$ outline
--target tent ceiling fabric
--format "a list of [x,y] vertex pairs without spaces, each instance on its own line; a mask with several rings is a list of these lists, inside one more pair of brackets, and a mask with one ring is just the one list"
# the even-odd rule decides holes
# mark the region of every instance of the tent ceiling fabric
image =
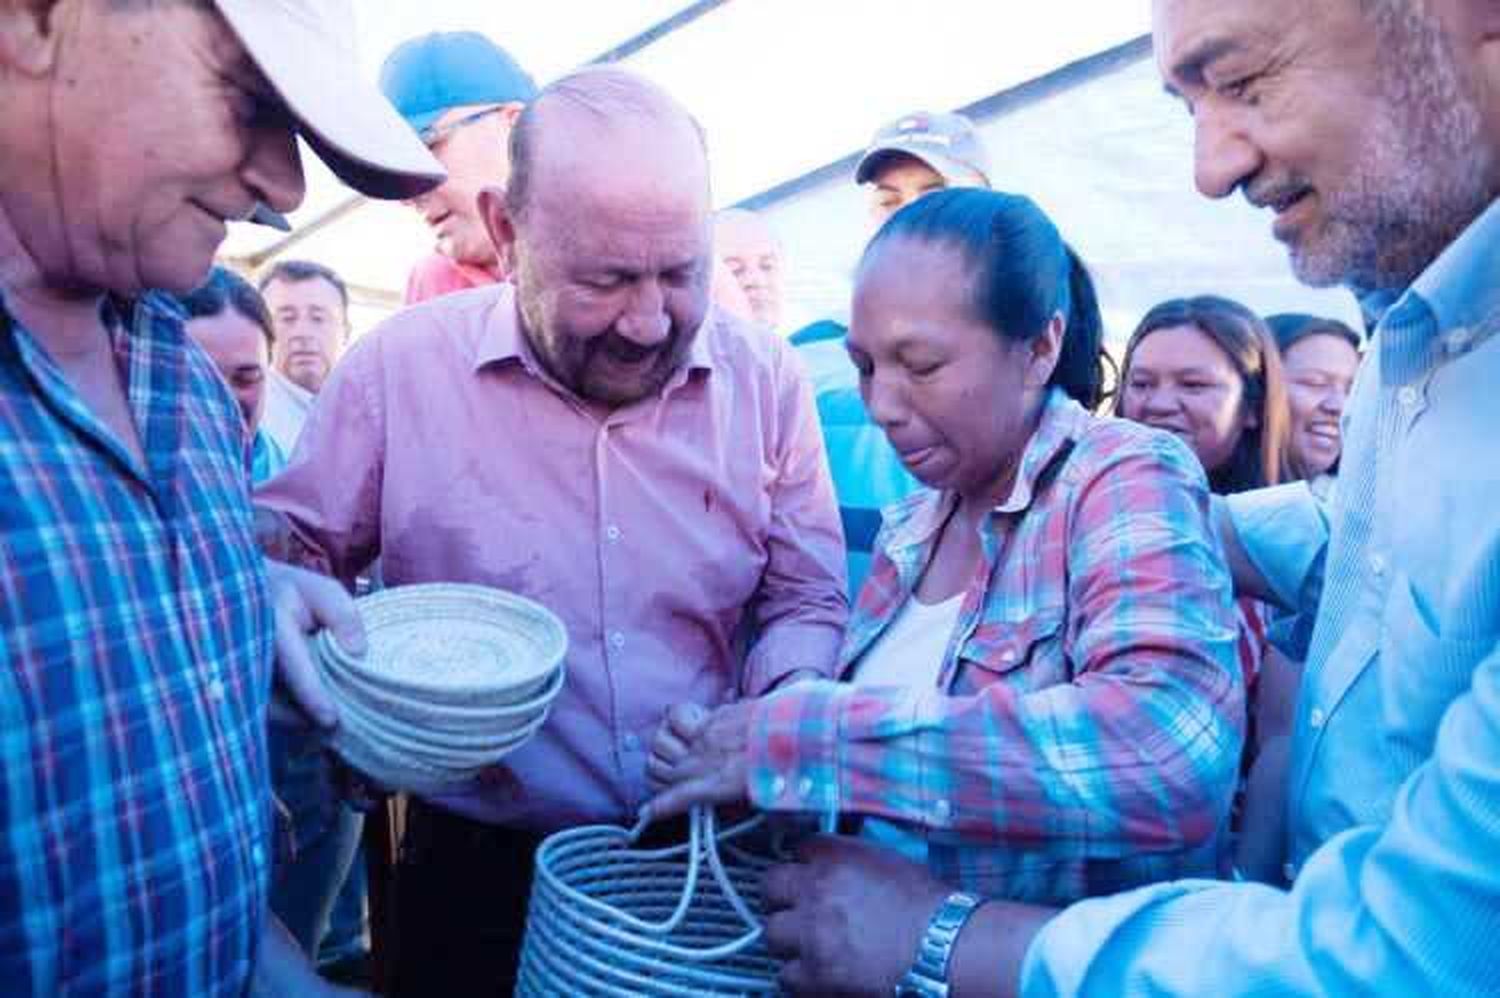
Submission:
[[[961,108],[1139,36],[1150,28],[1145,0],[1063,0],[1034,4],[942,0],[919,10],[887,0],[728,0],[634,53],[624,63],[658,81],[686,103],[708,131],[717,204],[730,204],[761,193],[857,151],[880,124],[913,108]],[[1181,108],[1163,95],[1148,54],[1123,68],[981,122],[1001,186],[1036,196],[1097,271],[1115,332],[1161,296],[1204,290],[1238,295],[1257,308],[1314,308],[1351,318],[1355,312],[1344,294],[1308,292],[1295,284],[1265,219],[1244,205],[1210,205],[1191,188],[1191,126]],[[421,5],[366,2],[359,10],[362,60],[372,77],[387,51],[404,38],[427,31],[474,27],[505,45],[542,81],[607,51],[690,6],[685,0],[555,0],[529,7],[470,0],[425,0]],[[861,198],[850,176],[810,187],[764,209],[794,253],[791,276],[797,312],[810,316],[843,310],[849,267],[868,231]],[[415,213],[400,205],[368,203],[296,242],[289,254],[324,261],[361,286],[399,293],[410,265],[431,243]],[[308,154],[308,200],[291,219],[305,228],[351,196]],[[235,225],[224,254],[243,259],[276,245],[283,234]]]

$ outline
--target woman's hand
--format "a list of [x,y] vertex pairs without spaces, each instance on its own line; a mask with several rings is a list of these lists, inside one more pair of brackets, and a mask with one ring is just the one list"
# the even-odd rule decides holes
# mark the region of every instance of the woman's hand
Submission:
[[747,782],[749,729],[754,701],[733,703],[712,710],[693,703],[670,707],[653,740],[647,767],[649,780],[660,791],[642,808],[642,816],[648,823],[684,813],[697,804],[733,804],[747,801]]

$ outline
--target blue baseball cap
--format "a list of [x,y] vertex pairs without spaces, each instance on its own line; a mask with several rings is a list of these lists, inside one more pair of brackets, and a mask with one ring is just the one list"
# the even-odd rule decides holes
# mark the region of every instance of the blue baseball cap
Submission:
[[382,66],[379,82],[381,91],[416,132],[423,132],[447,111],[458,106],[532,101],[538,91],[530,75],[502,48],[480,33],[466,31],[433,33],[413,38],[394,48]]

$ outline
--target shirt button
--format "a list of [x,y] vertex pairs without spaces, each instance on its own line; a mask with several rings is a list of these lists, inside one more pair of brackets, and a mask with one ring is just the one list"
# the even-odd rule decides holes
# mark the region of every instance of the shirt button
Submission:
[[1474,336],[1473,331],[1467,327],[1460,326],[1450,331],[1445,337],[1446,349],[1451,354],[1458,354],[1464,352],[1472,343]]
[[805,801],[812,796],[814,787],[811,777],[804,777],[799,780],[797,787],[797,796]]
[[787,780],[782,776],[779,775],[773,778],[771,785],[772,797],[779,798],[785,794],[787,787]]
[[633,733],[627,733],[623,739],[623,745],[626,750],[632,752],[637,752],[640,748],[640,739]]
[[621,535],[620,529],[615,525],[611,524],[606,529],[605,533],[608,540],[612,542],[618,541]]
[[1309,718],[1309,724],[1314,730],[1318,730],[1322,728],[1326,722],[1326,713],[1320,708],[1313,708],[1310,713]]
[[1371,555],[1368,561],[1369,566],[1373,574],[1378,578],[1383,576],[1386,568],[1386,562],[1382,555],[1376,553]]
[[933,811],[933,817],[938,824],[946,824],[950,819],[952,815],[952,808],[951,804],[948,800],[944,799],[936,802]]
[[1398,400],[1403,407],[1410,408],[1415,406],[1420,399],[1420,393],[1416,388],[1409,386],[1405,386],[1398,391]]
[[225,685],[221,679],[216,678],[209,683],[207,690],[208,697],[216,702],[224,699],[226,691]]
[[1294,863],[1290,862],[1286,862],[1282,870],[1285,881],[1289,884],[1295,881],[1297,873],[1297,869]]
[[625,642],[625,637],[623,633],[618,631],[614,631],[609,636],[609,644],[616,649],[622,648]]

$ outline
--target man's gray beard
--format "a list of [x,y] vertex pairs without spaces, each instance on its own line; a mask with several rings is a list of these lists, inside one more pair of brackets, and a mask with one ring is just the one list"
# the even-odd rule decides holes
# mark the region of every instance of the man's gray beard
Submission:
[[1479,106],[1460,77],[1450,45],[1440,26],[1424,13],[1399,6],[1379,29],[1389,34],[1382,57],[1381,112],[1367,124],[1363,161],[1342,188],[1328,195],[1327,228],[1317,243],[1292,249],[1292,265],[1300,281],[1313,286],[1348,285],[1363,292],[1406,289],[1494,199],[1496,150],[1488,143]]

